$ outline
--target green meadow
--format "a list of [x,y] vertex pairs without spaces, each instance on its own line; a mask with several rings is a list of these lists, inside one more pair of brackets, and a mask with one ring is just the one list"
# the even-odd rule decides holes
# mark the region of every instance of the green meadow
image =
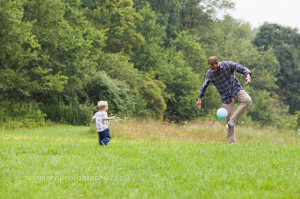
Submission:
[[240,126],[237,132],[237,144],[228,144],[224,142],[226,135],[222,125],[206,123],[197,125],[196,124],[180,125],[150,122],[126,121],[120,121],[110,124],[112,139],[106,147],[99,146],[97,142],[97,134],[92,126],[74,126],[60,125],[30,129],[2,130],[0,134],[0,180],[0,198],[300,198],[299,157],[300,153],[298,133],[283,134],[265,129],[252,129]]

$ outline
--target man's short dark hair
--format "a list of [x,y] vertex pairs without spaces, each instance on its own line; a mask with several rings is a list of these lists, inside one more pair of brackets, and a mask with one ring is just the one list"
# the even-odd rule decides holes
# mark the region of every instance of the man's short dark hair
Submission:
[[212,65],[220,63],[219,62],[217,56],[210,56],[208,59],[207,63],[209,64],[207,65]]

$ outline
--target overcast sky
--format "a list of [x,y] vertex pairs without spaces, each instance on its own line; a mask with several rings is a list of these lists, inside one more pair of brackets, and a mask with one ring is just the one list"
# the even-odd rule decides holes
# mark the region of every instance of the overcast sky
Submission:
[[261,25],[265,22],[276,23],[284,26],[288,26],[294,28],[298,28],[300,31],[300,0],[232,0],[235,4],[235,10],[229,11],[229,14],[233,16],[234,18],[243,20],[249,22],[253,28],[257,27]]

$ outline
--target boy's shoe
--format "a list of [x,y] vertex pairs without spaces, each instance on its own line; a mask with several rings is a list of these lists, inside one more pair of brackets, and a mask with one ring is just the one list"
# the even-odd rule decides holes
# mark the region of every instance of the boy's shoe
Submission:
[[226,126],[226,130],[229,131],[232,127],[233,129],[234,125],[230,123],[227,123]]
[[104,142],[100,141],[100,145],[104,146],[105,148],[105,146]]

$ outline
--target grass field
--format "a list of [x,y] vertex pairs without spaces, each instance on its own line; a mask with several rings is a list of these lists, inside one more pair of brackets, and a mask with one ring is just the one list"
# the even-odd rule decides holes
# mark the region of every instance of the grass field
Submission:
[[[299,157],[300,153],[299,142],[299,135],[284,135],[273,131],[263,134],[260,129],[256,135],[251,131],[252,135],[246,135],[247,128],[241,127],[237,133],[239,142],[233,145],[224,143],[225,133],[218,129],[224,128],[216,124],[207,124],[208,131],[204,125],[198,136],[193,125],[179,126],[160,123],[155,126],[165,130],[157,131],[151,137],[148,125],[154,124],[132,121],[132,127],[130,122],[123,122],[111,123],[111,133],[113,138],[107,147],[98,146],[97,135],[90,127],[75,127],[62,125],[32,129],[3,131],[0,132],[0,198],[300,198]],[[267,133],[273,135],[268,137]],[[182,135],[182,130],[186,135]]]

